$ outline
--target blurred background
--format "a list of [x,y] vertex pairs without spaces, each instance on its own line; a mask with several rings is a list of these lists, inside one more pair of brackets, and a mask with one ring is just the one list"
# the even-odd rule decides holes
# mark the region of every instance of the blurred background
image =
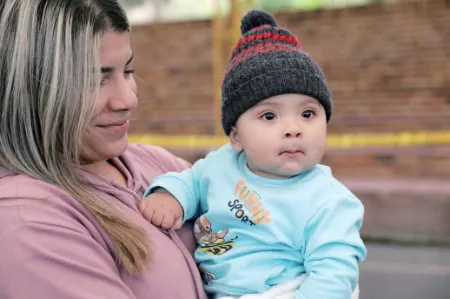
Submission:
[[298,37],[303,46],[323,68],[333,94],[334,112],[329,127],[328,149],[322,163],[331,167],[335,176],[353,191],[365,204],[366,214],[362,233],[368,247],[368,259],[361,267],[361,299],[450,299],[450,19],[450,1],[446,0],[174,0],[122,0],[133,26],[132,39],[141,107],[135,112],[130,136],[131,142],[143,142],[159,145],[192,162],[226,142],[220,123],[220,80],[230,52],[239,36],[240,17],[251,8],[263,8],[275,13],[279,25],[288,28]]

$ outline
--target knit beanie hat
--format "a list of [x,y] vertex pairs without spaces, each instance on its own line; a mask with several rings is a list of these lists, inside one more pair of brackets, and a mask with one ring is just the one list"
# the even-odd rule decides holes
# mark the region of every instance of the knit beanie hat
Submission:
[[259,102],[276,95],[294,93],[310,96],[318,100],[325,110],[327,123],[330,119],[332,112],[331,96],[322,71],[315,61],[303,51],[297,38],[286,29],[277,27],[275,19],[270,13],[260,10],[252,10],[245,15],[241,22],[241,28],[242,36],[232,51],[224,76],[222,87],[222,125],[226,135],[230,134],[232,128],[240,115]]

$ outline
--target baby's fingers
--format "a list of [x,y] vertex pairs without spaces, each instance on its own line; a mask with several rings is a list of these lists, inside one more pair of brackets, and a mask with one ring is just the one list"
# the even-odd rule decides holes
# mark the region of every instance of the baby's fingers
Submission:
[[175,219],[174,213],[168,212],[161,217],[163,217],[161,223],[161,228],[166,229],[170,229],[174,227]]

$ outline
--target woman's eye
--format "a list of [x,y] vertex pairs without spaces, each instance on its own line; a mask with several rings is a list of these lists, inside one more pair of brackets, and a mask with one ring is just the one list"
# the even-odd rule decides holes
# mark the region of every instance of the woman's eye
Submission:
[[268,113],[264,113],[261,117],[262,119],[267,120],[272,120],[276,118],[274,117],[276,117],[274,113],[270,112],[266,112]]
[[302,115],[305,118],[312,118],[315,114],[316,113],[312,110],[307,110],[303,112]]
[[135,73],[135,70],[133,69],[129,69],[124,71],[126,77]]

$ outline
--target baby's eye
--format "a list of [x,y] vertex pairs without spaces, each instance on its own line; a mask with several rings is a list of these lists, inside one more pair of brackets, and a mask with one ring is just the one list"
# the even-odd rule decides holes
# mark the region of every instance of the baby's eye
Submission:
[[264,113],[261,117],[262,119],[267,120],[272,120],[276,118],[274,117],[276,117],[274,113],[270,112],[268,112]]
[[316,113],[312,110],[307,110],[303,112],[302,115],[305,118],[312,118],[315,114]]

